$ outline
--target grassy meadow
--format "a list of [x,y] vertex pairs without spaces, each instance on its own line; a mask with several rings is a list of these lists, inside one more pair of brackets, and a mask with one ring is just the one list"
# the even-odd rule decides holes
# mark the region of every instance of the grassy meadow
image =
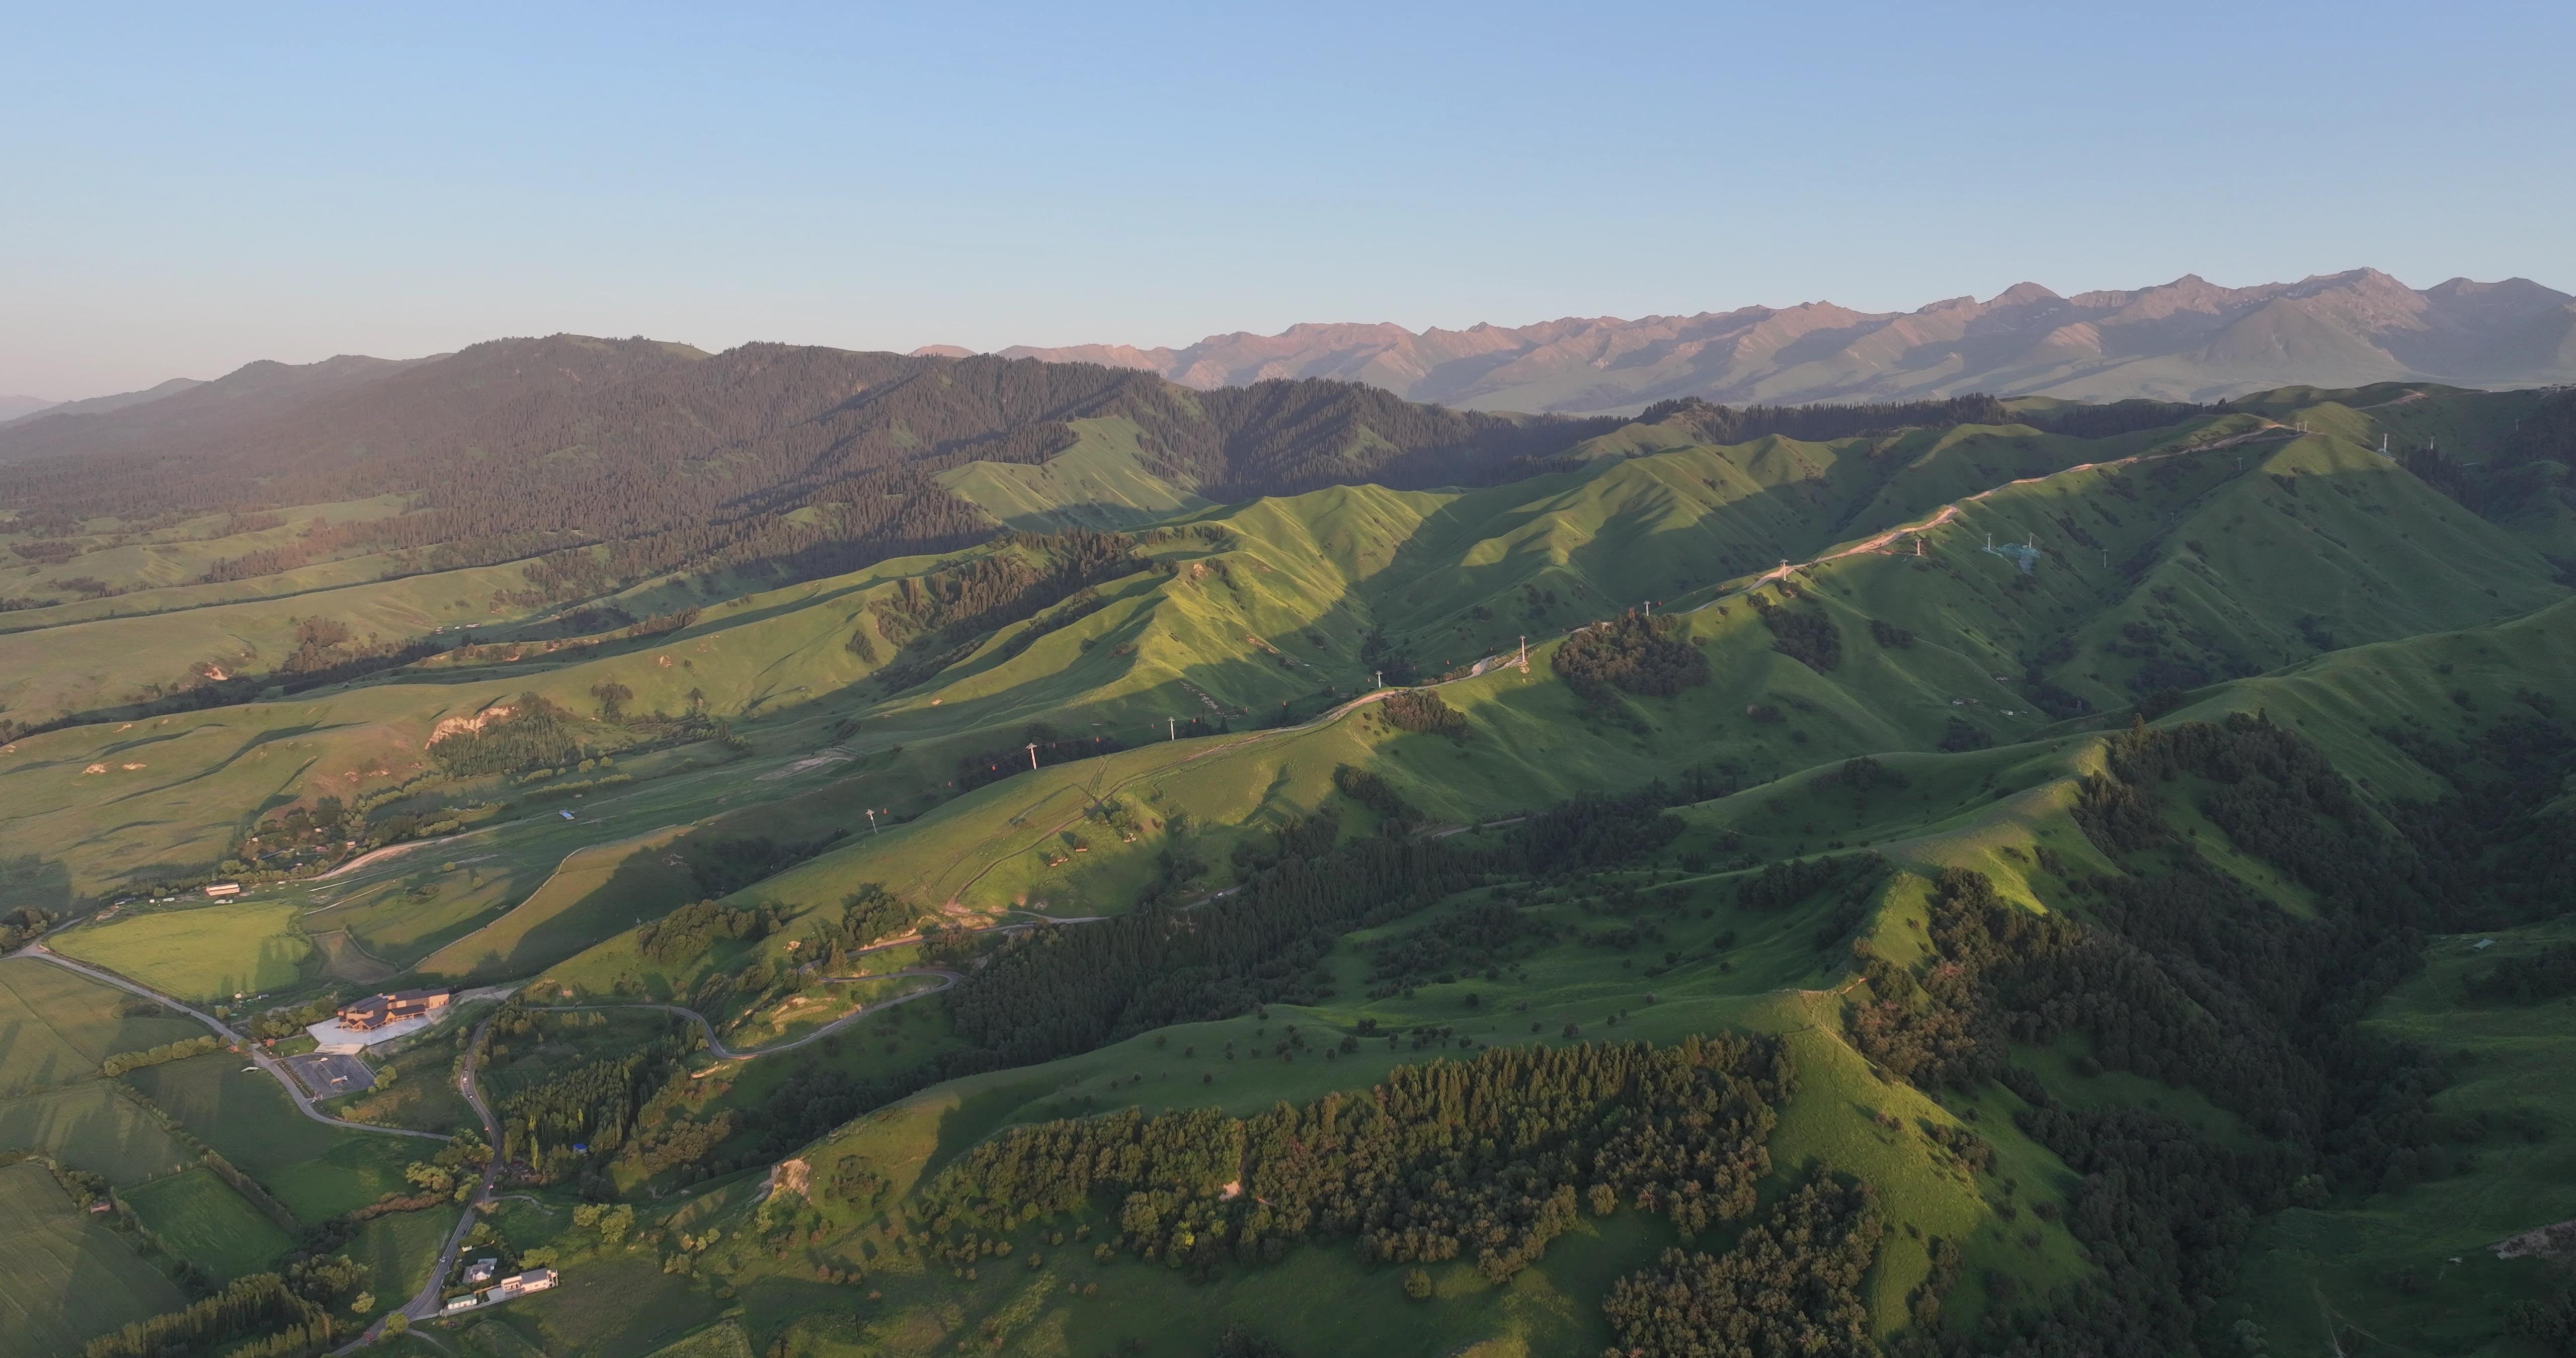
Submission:
[[40,1163],[22,1162],[0,1168],[0,1220],[9,1224],[0,1234],[0,1345],[12,1354],[39,1355],[75,1352],[86,1339],[185,1303],[179,1288],[132,1249],[125,1240],[80,1211]]
[[349,1131],[305,1119],[266,1072],[244,1069],[242,1058],[219,1053],[135,1070],[121,1079],[269,1191],[301,1220],[312,1224],[372,1203],[387,1193],[407,1189],[402,1170],[430,1145],[413,1139]]
[[201,1168],[159,1178],[124,1191],[123,1200],[144,1226],[176,1256],[198,1264],[219,1284],[266,1268],[293,1245],[293,1240],[211,1170]]

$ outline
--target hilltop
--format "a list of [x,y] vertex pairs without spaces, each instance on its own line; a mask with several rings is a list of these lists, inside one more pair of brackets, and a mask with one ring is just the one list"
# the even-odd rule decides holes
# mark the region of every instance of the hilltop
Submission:
[[1950,298],[1904,313],[1867,313],[1824,302],[1679,316],[1573,317],[1518,327],[1408,330],[1392,324],[1299,324],[1271,337],[1235,332],[1176,349],[1107,344],[1001,350],[1002,355],[1137,368],[1200,389],[1286,378],[1319,377],[1367,383],[1410,398],[1472,409],[1588,413],[1633,412],[1655,401],[1687,396],[1731,404],[1888,401],[1984,392],[2101,402],[2141,398],[2206,402],[2296,383],[2331,388],[2401,380],[2497,387],[2576,381],[2576,298],[2518,277],[2488,284],[2460,278],[2417,291],[2374,269],[2361,269],[2297,281],[2228,289],[2191,274],[2159,286],[2061,295],[2026,281],[1985,300]]

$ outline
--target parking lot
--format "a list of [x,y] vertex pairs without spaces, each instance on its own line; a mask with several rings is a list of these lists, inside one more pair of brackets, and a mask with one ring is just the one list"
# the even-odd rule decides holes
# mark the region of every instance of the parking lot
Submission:
[[328,1098],[372,1088],[372,1075],[363,1061],[352,1055],[313,1053],[284,1058],[285,1063],[316,1098]]

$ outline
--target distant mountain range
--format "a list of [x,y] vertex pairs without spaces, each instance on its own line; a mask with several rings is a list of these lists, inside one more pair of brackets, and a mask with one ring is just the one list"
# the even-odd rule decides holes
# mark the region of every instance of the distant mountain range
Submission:
[[[1581,414],[1631,412],[1660,399],[1689,396],[1735,405],[1911,399],[1975,392],[2104,401],[2136,397],[2204,401],[2288,385],[2347,387],[2380,381],[2431,380],[2481,388],[2576,382],[2576,298],[2520,277],[2487,284],[2459,278],[2419,291],[2371,268],[2289,282],[2227,289],[2192,274],[2153,288],[2062,295],[2027,282],[1985,301],[1956,297],[1903,313],[1866,313],[1825,302],[1678,316],[1568,318],[1524,326],[1412,331],[1393,324],[1301,324],[1275,336],[1227,333],[1178,349],[1105,344],[1001,350],[1002,355],[1140,368],[1193,388],[1235,387],[1270,378],[1323,377],[1372,384],[1413,400],[1483,410]],[[961,355],[952,345],[922,352]]]
[[146,389],[65,402],[58,402],[27,396],[0,397],[0,424],[47,414],[56,415],[99,414],[148,403],[204,385],[197,379],[173,378]]

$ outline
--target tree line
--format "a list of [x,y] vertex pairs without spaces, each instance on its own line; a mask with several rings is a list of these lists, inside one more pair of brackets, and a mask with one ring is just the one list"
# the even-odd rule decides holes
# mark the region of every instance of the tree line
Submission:
[[1658,1049],[1641,1043],[1491,1048],[1468,1060],[1396,1068],[1375,1088],[1238,1120],[1205,1108],[1146,1117],[1134,1111],[1012,1128],[970,1150],[935,1179],[913,1209],[943,1257],[971,1262],[989,1242],[1035,1220],[1090,1208],[1117,1222],[1110,1246],[1206,1275],[1228,1262],[1277,1261],[1289,1244],[1348,1238],[1364,1262],[1398,1264],[1468,1258],[1497,1283],[1535,1262],[1585,1211],[1606,1216],[1624,1203],[1668,1218],[1685,1239],[1750,1212],[1771,1162],[1764,1145],[1795,1075],[1775,1038],[1716,1035]]

